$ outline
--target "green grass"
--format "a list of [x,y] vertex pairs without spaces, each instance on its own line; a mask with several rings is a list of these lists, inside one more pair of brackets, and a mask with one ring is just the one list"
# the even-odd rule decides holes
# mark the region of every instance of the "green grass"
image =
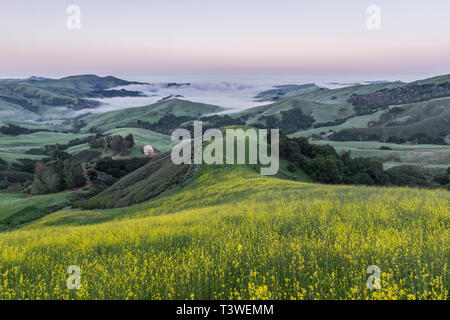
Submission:
[[38,119],[39,117],[38,115],[25,109],[21,108],[21,107],[11,103],[5,102],[7,101],[0,100],[0,122],[12,120],[19,121],[25,121],[29,120]]
[[180,184],[185,181],[195,173],[195,167],[187,165],[174,165],[171,161],[170,154],[164,154],[159,157],[154,159],[146,165],[127,175],[98,195],[86,201],[83,205],[84,208],[113,208],[129,206],[141,202],[151,199]]
[[[117,129],[113,129],[106,132],[105,134],[110,135],[120,135],[125,136],[131,133],[133,135],[135,143],[138,147],[142,147],[145,145],[149,144],[161,152],[165,152],[171,150],[176,144],[171,142],[171,138],[170,136],[159,133],[149,130],[137,128],[121,128]],[[142,155],[142,151],[139,149],[140,155]]]
[[[350,151],[353,157],[374,157],[387,162],[395,162],[399,164],[424,165],[432,166],[441,165],[450,166],[450,146],[436,145],[414,145],[398,144],[375,142],[367,142],[351,141],[345,142],[316,140],[312,140],[313,143],[320,144],[328,144],[334,147],[338,153],[343,152]],[[383,146],[391,148],[393,150],[379,150]]]
[[46,156],[40,155],[32,155],[21,153],[14,152],[14,151],[10,149],[11,150],[7,151],[0,150],[0,158],[9,163],[11,163],[15,162],[20,159],[26,159],[39,160],[45,157]]
[[319,101],[331,103],[340,103],[345,102],[349,99],[352,94],[359,94],[361,95],[370,93],[375,92],[382,89],[388,89],[398,87],[405,84],[401,82],[389,82],[387,83],[383,83],[364,85],[358,85],[335,89],[325,90],[316,90],[305,94],[301,96],[303,99]]
[[85,150],[89,150],[90,148],[88,143],[83,143],[85,144],[76,145],[68,148],[66,151],[67,152],[72,155],[80,152]]
[[[388,111],[379,111],[369,115],[357,116],[349,119],[340,125],[317,128],[301,131],[291,134],[291,136],[302,136],[307,137],[324,132],[328,133],[330,130],[337,131],[354,128],[365,129],[366,133],[375,132],[381,135],[402,137],[411,135],[417,133],[423,133],[428,135],[437,136],[448,132],[450,117],[450,101],[449,97],[433,99],[428,101],[401,105],[393,105],[389,108],[399,107],[405,111],[398,114],[393,114]],[[382,115],[387,116],[383,119]]]
[[[290,97],[279,102],[256,107],[231,115],[235,117],[246,115],[251,115],[246,124],[265,123],[260,117],[272,115],[280,116],[280,112],[289,110],[295,107],[300,107],[304,113],[310,115],[315,119],[316,123],[324,123],[338,119],[344,119],[355,115],[353,106],[347,101],[352,94],[364,94],[374,92],[381,89],[401,86],[404,83],[398,82],[385,83],[368,85],[359,85],[336,89],[328,89],[322,88],[299,94],[298,96]],[[296,133],[293,135],[304,135],[303,132],[310,136],[310,135],[331,129],[341,129],[355,126],[365,128],[369,121],[378,120],[379,112],[378,114],[348,120],[344,125],[314,129]],[[291,91],[290,95],[294,94]]]
[[[124,137],[131,133],[134,137],[135,145],[128,153],[117,158],[119,159],[124,158],[139,157],[143,157],[142,147],[148,144],[152,145],[155,149],[161,152],[166,152],[171,150],[176,144],[171,141],[171,137],[167,135],[162,134],[149,130],[138,128],[119,128],[117,129],[113,129],[104,133],[107,135],[120,135]],[[68,148],[66,151],[71,154],[75,154],[81,151],[85,150],[89,150],[89,144],[85,143],[85,144],[78,145]],[[103,156],[109,156],[111,157],[116,155],[113,151],[108,153],[103,153]],[[102,152],[104,150],[98,150]]]
[[343,123],[339,125],[331,126],[316,128],[300,131],[294,133],[289,135],[291,137],[301,136],[304,137],[309,137],[315,134],[319,134],[322,132],[328,132],[329,130],[338,131],[345,129],[356,128],[367,128],[369,123],[372,122],[378,121],[380,117],[385,111],[379,111],[370,115],[358,116],[349,119]]
[[[10,299],[273,299],[447,299],[449,286],[448,259],[450,252],[450,193],[442,190],[337,186],[294,182],[261,176],[243,167],[203,167],[198,177],[183,189],[161,198],[128,208],[90,211],[64,210],[47,216],[17,231],[0,234],[0,298]],[[381,268],[381,290],[368,290],[366,268],[374,264]],[[66,268],[75,264],[81,268],[81,290],[68,290]]]
[[313,182],[313,180],[301,169],[296,166],[295,167],[295,171],[291,172],[288,169],[289,162],[286,160],[280,159],[280,165],[278,174],[276,176],[277,178],[286,179],[303,182]]
[[31,159],[40,159],[44,156],[38,155],[31,155],[24,153],[28,150],[34,148],[40,148],[46,145],[65,144],[72,140],[89,136],[88,134],[57,133],[53,132],[37,132],[29,135],[9,136],[2,136],[0,142],[0,158],[10,163],[18,159],[26,158]]
[[246,115],[250,115],[250,117],[247,121],[248,126],[257,123],[264,123],[261,117],[273,115],[279,117],[281,112],[289,110],[298,107],[304,112],[302,113],[310,115],[316,120],[316,123],[321,123],[343,118],[346,118],[354,114],[353,107],[347,103],[338,104],[294,98],[290,98],[285,100],[271,104],[256,107],[231,115],[235,117]]
[[43,216],[58,210],[65,206],[67,202],[67,194],[65,193],[37,196],[30,197],[24,194],[16,194],[0,193],[0,230],[5,230],[22,225],[42,217]]
[[425,84],[439,84],[445,82],[450,82],[450,74],[445,74],[447,75],[443,75],[425,79],[416,81],[413,83],[416,83],[420,85]]
[[22,120],[26,121],[35,120],[42,117],[46,119],[66,118],[69,116],[74,116],[74,107],[79,108],[80,98],[85,98],[91,90],[107,89],[133,83],[112,77],[100,77],[93,75],[80,75],[57,79],[42,79],[38,81],[30,79],[0,82],[0,94],[3,98],[0,101],[0,118],[13,121]]
[[110,130],[119,127],[123,127],[135,122],[138,120],[150,122],[152,123],[157,121],[166,114],[172,114],[176,116],[190,116],[194,117],[220,111],[223,108],[216,106],[207,104],[192,102],[186,100],[174,99],[156,103],[151,105],[108,112],[100,114],[92,115],[82,118],[88,125],[82,130],[86,132],[89,128],[95,127],[101,130]]

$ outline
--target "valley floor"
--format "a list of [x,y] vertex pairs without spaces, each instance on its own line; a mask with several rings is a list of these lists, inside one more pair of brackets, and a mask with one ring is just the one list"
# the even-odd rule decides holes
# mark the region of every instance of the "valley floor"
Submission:
[[[449,265],[450,251],[450,192],[442,190],[348,186],[335,186],[296,182],[264,177],[242,167],[204,167],[195,180],[163,197],[130,207],[110,210],[63,210],[44,217],[16,231],[0,233],[0,299],[447,299],[450,285]],[[81,270],[81,289],[68,290],[66,268],[76,264]],[[370,265],[377,265],[381,270],[381,289],[368,290],[366,283],[370,275],[365,272]]]

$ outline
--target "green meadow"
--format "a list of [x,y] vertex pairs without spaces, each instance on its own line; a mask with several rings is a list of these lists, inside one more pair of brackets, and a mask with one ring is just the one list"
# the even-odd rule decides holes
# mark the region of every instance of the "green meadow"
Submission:
[[[450,196],[447,191],[400,188],[387,188],[352,186],[335,186],[288,181],[262,176],[250,169],[234,166],[202,167],[196,177],[164,196],[126,208],[86,211],[66,209],[44,217],[18,230],[0,234],[0,299],[443,299],[447,299],[450,280],[448,265],[450,254]],[[66,285],[68,276],[66,270],[71,264],[81,268],[81,289],[69,290]],[[381,289],[369,290],[366,283],[369,276],[366,271],[371,264],[381,268]]]

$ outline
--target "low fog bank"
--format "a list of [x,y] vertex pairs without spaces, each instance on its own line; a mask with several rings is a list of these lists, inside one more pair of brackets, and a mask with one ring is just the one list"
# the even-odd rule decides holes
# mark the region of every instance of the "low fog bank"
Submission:
[[254,101],[254,97],[261,92],[272,89],[277,85],[315,83],[319,86],[329,88],[336,88],[359,84],[370,84],[366,81],[357,81],[337,82],[332,80],[318,79],[320,81],[312,81],[307,79],[285,78],[282,77],[278,78],[266,78],[240,79],[237,81],[226,81],[207,79],[200,81],[192,81],[157,83],[149,81],[149,84],[131,85],[115,88],[113,89],[123,89],[143,92],[146,97],[121,97],[98,99],[93,99],[103,103],[100,107],[93,109],[85,109],[77,111],[77,114],[94,113],[101,113],[133,107],[137,107],[149,105],[168,98],[175,98],[219,106],[225,108],[221,113],[229,113],[238,112],[253,107],[271,103],[267,102]]

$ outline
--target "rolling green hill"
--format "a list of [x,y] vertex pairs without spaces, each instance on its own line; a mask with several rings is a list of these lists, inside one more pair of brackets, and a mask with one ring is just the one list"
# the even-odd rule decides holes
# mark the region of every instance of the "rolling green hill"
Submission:
[[[146,145],[150,145],[160,152],[166,152],[170,150],[176,144],[171,141],[171,137],[160,133],[154,132],[150,130],[139,128],[130,128],[126,127],[124,128],[120,128],[108,130],[103,134],[112,136],[119,135],[125,137],[130,134],[132,134],[134,139],[135,145],[132,149],[129,154],[125,154],[120,158],[126,157],[143,156],[142,151],[142,147]],[[88,143],[85,143],[68,148],[67,152],[71,154],[75,154],[83,150],[88,150],[89,148]]]
[[[248,124],[258,124],[267,125],[267,116],[274,116],[280,119],[281,113],[296,108],[301,109],[303,113],[315,119],[314,128],[301,128],[295,132],[288,132],[295,136],[310,136],[321,132],[338,131],[345,129],[360,128],[370,131],[376,130],[382,134],[401,135],[416,133],[428,133],[435,134],[446,131],[450,124],[447,113],[449,112],[448,98],[442,98],[431,100],[426,97],[445,95],[446,86],[450,83],[450,74],[408,83],[396,82],[379,83],[367,85],[358,85],[336,89],[314,88],[307,90],[300,87],[296,93],[295,86],[289,86],[283,91],[283,86],[260,94],[265,96],[277,94],[285,99],[275,103],[254,108],[235,114],[234,117],[244,116]],[[403,113],[382,112],[396,105],[382,107],[390,101],[402,101],[402,99],[417,101],[422,99],[426,101],[404,104]],[[373,126],[385,128],[383,130],[368,128]],[[369,106],[364,106],[365,102]]]
[[132,82],[124,80],[111,76],[101,77],[91,74],[72,76],[59,79],[53,79],[43,78],[38,80],[34,80],[32,78],[20,82],[32,85],[39,88],[49,90],[49,91],[65,95],[77,97],[84,97],[85,94],[93,90],[102,90],[133,84],[141,84],[138,82]]
[[197,166],[192,165],[174,165],[171,160],[170,153],[166,153],[157,158],[123,178],[100,194],[82,203],[82,208],[109,208],[124,207],[151,199],[172,188],[178,186],[190,178],[197,170]]
[[301,95],[306,93],[312,91],[319,89],[320,87],[312,83],[311,84],[295,85],[282,85],[276,86],[272,89],[265,91],[261,92],[254,97],[255,101],[277,101],[291,97]]
[[345,129],[358,128],[368,128],[370,124],[379,121],[381,115],[385,113],[385,111],[379,111],[369,115],[357,116],[350,118],[346,120],[341,124],[327,126],[298,131],[289,135],[293,137],[299,136],[306,137],[310,137],[314,135],[318,135],[323,132],[327,133],[331,130],[337,132]]
[[[100,103],[96,101],[85,99],[95,97],[100,98],[105,95],[109,96],[112,92],[104,92],[104,90],[119,86],[130,84],[134,84],[137,82],[130,82],[113,77],[100,77],[93,75],[79,75],[60,79],[32,78],[22,80],[4,81],[0,81],[0,119],[5,120],[30,120],[44,118],[44,119],[67,118],[71,111],[87,108],[96,108]],[[126,92],[121,92],[121,94],[126,94]]]
[[433,140],[439,139],[443,145],[445,140],[450,133],[450,98],[440,98],[427,101],[402,105],[392,106],[384,112],[382,112],[378,120],[371,123],[366,127],[353,127],[353,129],[348,125],[341,127],[339,132],[331,137],[334,140],[343,141],[356,140],[357,136],[362,136],[365,141],[369,137],[378,137],[378,139],[388,139],[391,137],[398,139],[403,139],[404,142],[416,139],[421,139],[425,141],[418,143],[434,143]]
[[39,159],[43,157],[42,155],[38,155],[26,154],[26,151],[33,148],[40,148],[46,145],[65,144],[72,140],[89,136],[88,134],[57,133],[55,132],[37,132],[29,135],[9,136],[2,136],[0,142],[0,158],[8,162],[12,162],[18,159]]
[[445,74],[447,75],[443,75],[425,79],[412,82],[412,83],[421,85],[424,84],[439,84],[447,82],[450,82],[450,74]]
[[121,135],[125,137],[129,134],[133,135],[135,143],[139,148],[149,144],[161,152],[166,152],[172,149],[175,144],[174,142],[171,142],[171,137],[167,135],[162,134],[149,130],[138,128],[120,128],[110,130],[105,133],[107,135]]
[[[339,120],[346,121],[344,120],[355,116],[355,112],[353,106],[347,100],[354,94],[365,94],[375,92],[379,90],[399,87],[404,84],[401,82],[393,82],[389,83],[381,83],[366,85],[359,85],[336,89],[331,89],[309,86],[306,88],[301,87],[296,90],[295,87],[288,87],[288,91],[279,93],[279,97],[284,97],[281,101],[271,104],[256,107],[231,115],[236,118],[244,116],[247,124],[252,125],[258,124],[267,125],[267,117],[273,116],[279,119],[281,118],[281,113],[297,108],[301,109],[303,113],[310,116],[315,120],[314,125],[322,124]],[[274,92],[270,91],[260,93],[261,97],[271,97],[283,88],[277,88]],[[311,128],[304,128],[300,132]]]
[[311,115],[317,123],[332,121],[338,119],[346,118],[354,114],[352,107],[348,104],[337,104],[294,98],[290,98],[285,100],[271,104],[255,107],[233,115],[236,117],[245,116],[247,119],[247,124],[252,125],[256,123],[266,124],[262,118],[266,116],[275,116],[280,118],[281,112],[290,110],[294,108],[300,108],[304,114]]
[[152,123],[157,121],[165,115],[169,115],[170,114],[178,117],[183,116],[189,116],[196,117],[223,110],[218,106],[177,99],[171,99],[146,106],[113,111],[101,114],[90,115],[82,118],[88,125],[82,129],[85,132],[94,127],[103,131],[114,129],[118,127],[124,127],[136,124],[137,120],[146,121]]
[[364,85],[358,85],[335,89],[331,89],[321,88],[301,95],[301,98],[309,100],[313,100],[317,101],[339,103],[346,102],[351,95],[356,94],[366,94],[375,92],[381,90],[386,89],[390,89],[400,87],[406,83],[400,82],[387,82],[385,83],[380,83]]
[[[448,299],[449,276],[447,266],[450,244],[450,197],[447,191],[398,188],[331,186],[293,182],[261,176],[243,167],[215,168],[206,166],[194,181],[178,192],[131,207],[94,211],[63,210],[45,217],[19,230],[0,234],[0,274],[4,275],[0,287],[0,299],[375,299]],[[68,290],[66,268],[71,265],[79,266],[82,273],[81,290]],[[374,264],[380,267],[382,286],[380,290],[367,290],[367,267]]]
[[[334,147],[338,153],[343,152],[350,151],[352,156],[357,157],[370,157],[379,159],[386,163],[386,167],[391,167],[394,165],[407,165],[405,164],[433,167],[448,167],[450,163],[450,146],[417,144],[411,145],[363,141],[364,142],[356,141],[341,142],[339,141],[325,141],[321,140],[315,141],[313,139],[312,143],[326,145],[330,145]],[[379,149],[383,147],[388,149]]]
[[20,226],[27,223],[40,218],[48,214],[64,208],[68,204],[67,193],[63,193],[34,197],[21,194],[12,194],[0,193],[0,231],[9,229]]

